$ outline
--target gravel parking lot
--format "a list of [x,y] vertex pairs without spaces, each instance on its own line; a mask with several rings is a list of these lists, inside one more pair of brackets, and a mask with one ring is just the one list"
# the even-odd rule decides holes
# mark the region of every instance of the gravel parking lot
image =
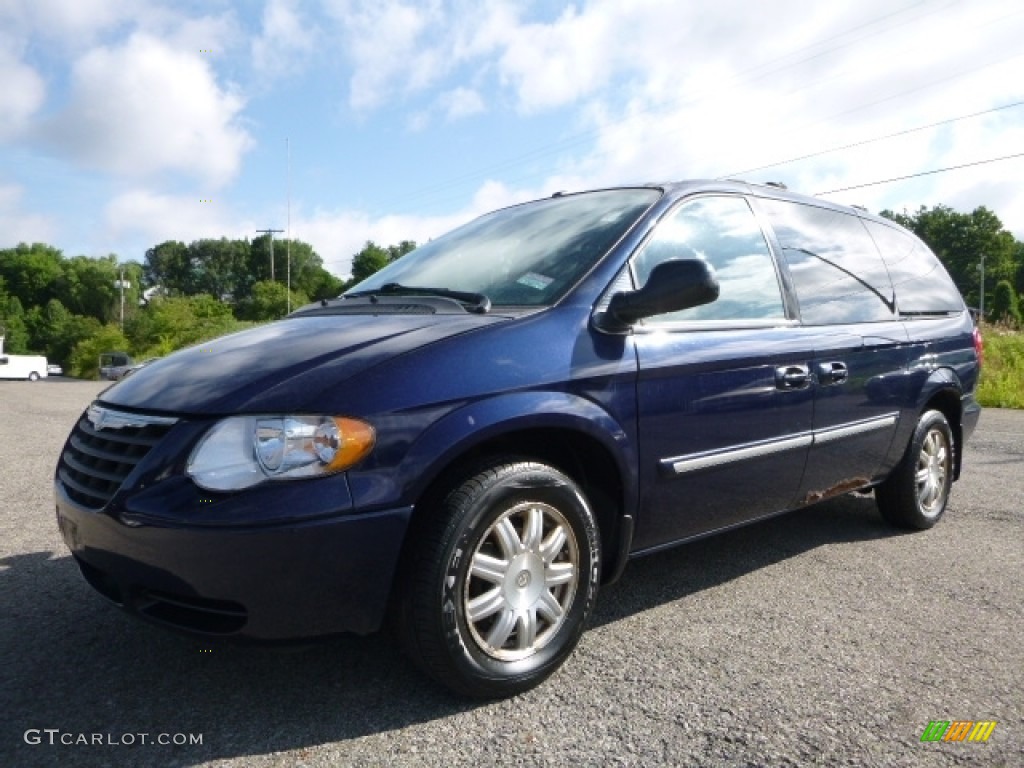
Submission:
[[[849,497],[633,562],[621,582],[602,592],[592,624],[571,660],[545,686],[512,700],[489,703],[459,701],[421,677],[386,637],[345,637],[298,650],[204,644],[137,622],[110,607],[84,583],[61,540],[54,520],[51,479],[58,452],[76,417],[104,384],[55,378],[36,384],[0,381],[0,766],[61,765],[283,766],[386,765],[847,765],[851,766],[1024,765],[1024,412],[988,410],[966,452],[965,471],[945,520],[930,532],[903,535],[883,526],[870,498]],[[921,743],[921,734],[931,720],[995,720],[998,724],[987,743]]]

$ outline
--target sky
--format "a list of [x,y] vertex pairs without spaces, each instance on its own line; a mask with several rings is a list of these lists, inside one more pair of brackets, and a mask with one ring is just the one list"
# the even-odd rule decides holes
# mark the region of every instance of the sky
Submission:
[[43,241],[71,256],[116,254],[121,261],[143,261],[146,249],[167,240],[257,236],[257,230],[274,229],[311,244],[333,274],[347,277],[352,256],[367,242],[427,241],[488,210],[554,193],[629,183],[721,177],[783,182],[791,189],[880,212],[945,204],[965,213],[985,205],[1024,241],[1024,155],[884,184],[874,182],[1024,154],[1024,8],[1020,0],[715,0],[601,0],[573,3],[490,0],[202,0],[0,0],[0,248]]

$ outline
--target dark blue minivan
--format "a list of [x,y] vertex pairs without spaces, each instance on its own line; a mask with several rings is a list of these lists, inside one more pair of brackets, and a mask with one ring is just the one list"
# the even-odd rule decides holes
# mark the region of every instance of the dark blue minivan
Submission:
[[76,424],[59,459],[54,486],[59,527],[87,582],[118,605],[155,623],[208,636],[279,640],[342,632],[371,633],[389,619],[412,658],[433,677],[463,694],[503,697],[539,684],[572,653],[593,607],[599,585],[617,579],[630,558],[853,491],[873,490],[883,518],[896,525],[924,530],[941,518],[979,410],[975,397],[982,343],[963,301],[940,262],[918,238],[888,220],[771,186],[695,181],[563,194],[493,212],[417,249],[335,299],[304,307],[281,321],[203,344],[154,362],[101,394]]

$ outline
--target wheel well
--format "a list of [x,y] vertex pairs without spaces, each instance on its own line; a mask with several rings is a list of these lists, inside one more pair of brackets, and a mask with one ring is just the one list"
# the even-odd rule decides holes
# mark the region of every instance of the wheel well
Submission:
[[959,479],[962,460],[962,442],[961,397],[953,390],[945,389],[933,395],[926,404],[923,411],[937,410],[943,413],[949,423],[954,439],[954,480]]
[[610,451],[594,438],[573,430],[554,428],[538,428],[504,434],[474,446],[453,458],[430,483],[415,504],[410,530],[414,530],[454,487],[477,472],[483,465],[502,458],[532,460],[552,466],[567,475],[581,488],[593,511],[599,529],[602,551],[602,572],[606,577],[615,571],[618,550],[619,522],[625,502],[621,473]]

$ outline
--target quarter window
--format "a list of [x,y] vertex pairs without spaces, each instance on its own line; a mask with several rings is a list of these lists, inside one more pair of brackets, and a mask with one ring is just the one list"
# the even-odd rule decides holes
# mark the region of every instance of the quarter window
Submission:
[[858,217],[843,212],[785,201],[764,199],[760,202],[767,211],[786,258],[799,301],[802,321],[810,325],[880,321],[891,319],[894,313],[893,289],[888,272],[874,243]]
[[646,325],[673,322],[785,319],[785,311],[775,265],[762,232],[746,200],[740,197],[708,196],[685,202],[660,223],[653,236],[635,257],[632,263],[637,286],[643,286],[657,264],[674,259],[700,258],[710,264],[720,284],[720,297],[712,303],[654,317],[644,321]]
[[865,221],[865,225],[878,246],[891,276],[899,310],[902,315],[917,316],[957,313],[963,310],[963,301],[955,285],[938,259],[920,240],[908,233],[878,222]]

